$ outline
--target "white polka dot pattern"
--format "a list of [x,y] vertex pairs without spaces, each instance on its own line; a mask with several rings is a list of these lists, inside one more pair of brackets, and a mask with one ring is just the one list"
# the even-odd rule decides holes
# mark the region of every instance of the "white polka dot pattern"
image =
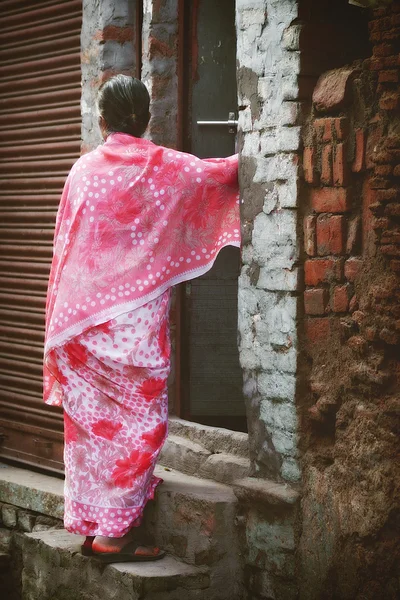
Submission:
[[46,316],[45,373],[45,402],[58,405],[62,400],[55,384],[52,348],[59,347],[91,327],[151,301],[173,285],[200,275],[210,269],[218,253],[225,245],[240,245],[240,226],[237,169],[237,156],[221,159],[201,160],[193,156],[158,146],[149,141],[124,134],[112,134],[102,146],[80,158],[73,167],[66,182],[57,217],[53,263],[51,268]]
[[155,488],[161,480],[153,475],[154,467],[167,433],[168,400],[167,395],[167,381],[170,355],[169,332],[169,292],[165,292],[162,296],[134,311],[126,313],[79,336],[56,352],[58,375],[63,394],[65,437],[64,457],[65,467],[65,526],[67,530],[84,535],[102,535],[110,537],[122,537],[131,527],[140,525],[146,502],[153,497]]

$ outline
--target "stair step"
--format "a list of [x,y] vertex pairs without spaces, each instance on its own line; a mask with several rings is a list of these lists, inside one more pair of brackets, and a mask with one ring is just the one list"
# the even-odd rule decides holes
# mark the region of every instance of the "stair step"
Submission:
[[169,435],[164,445],[159,457],[159,464],[170,467],[189,475],[198,474],[204,462],[210,457],[211,453],[202,445],[182,437],[173,435]]
[[208,426],[188,421],[172,416],[169,420],[169,434],[186,438],[201,445],[212,454],[219,453],[224,453],[231,454],[245,458],[249,458],[249,450],[248,433],[232,431],[227,429]]
[[160,455],[159,462],[161,465],[170,467],[186,474],[208,479],[227,484],[239,478],[244,478],[250,476],[250,460],[246,457],[239,456],[234,454],[220,452],[212,453],[200,443],[193,441],[182,436],[169,435]]
[[40,597],[44,599],[61,600],[68,598],[85,598],[85,600],[97,600],[101,598],[124,600],[152,600],[156,598],[161,600],[196,600],[211,598],[208,591],[210,581],[208,569],[185,564],[172,556],[167,556],[160,561],[140,563],[117,563],[105,565],[93,557],[83,557],[80,552],[80,545],[85,538],[68,533],[64,529],[26,534],[22,541],[23,571],[22,575],[23,597]]
[[159,466],[155,469],[157,476],[164,478],[164,483],[156,490],[156,501],[149,504],[145,512],[144,528],[161,547],[192,564],[209,564],[216,551],[220,554],[230,553],[234,547],[234,538],[235,534],[233,530],[237,506],[237,500],[231,488],[213,481],[200,479],[174,471],[167,471]]
[[[195,567],[210,567],[210,577],[212,590],[218,590],[217,600],[239,598],[238,585],[240,586],[241,570],[239,563],[236,520],[238,501],[231,487],[213,481],[192,476],[158,465],[154,473],[165,481],[157,488],[154,502],[149,502],[145,511],[143,524],[137,532],[140,540],[153,541],[162,548],[184,562]],[[13,467],[0,469],[0,500],[40,512],[42,507],[57,507],[57,516],[61,516],[59,508],[63,503],[63,482],[55,478]]]

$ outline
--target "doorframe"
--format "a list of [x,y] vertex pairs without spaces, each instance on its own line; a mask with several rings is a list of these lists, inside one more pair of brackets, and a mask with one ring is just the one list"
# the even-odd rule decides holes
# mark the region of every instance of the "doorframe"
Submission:
[[[187,142],[189,138],[189,121],[186,117],[190,112],[190,88],[197,78],[197,57],[198,53],[197,38],[193,33],[197,26],[197,17],[199,5],[199,0],[193,0],[188,8],[188,3],[183,0],[178,0],[178,37],[177,60],[178,90],[177,127],[177,149],[184,151],[190,151]],[[183,339],[188,340],[190,335],[190,301],[185,297],[191,291],[187,284],[183,283],[176,287],[175,346],[175,385],[174,412],[177,417],[190,421],[196,422],[197,415],[191,416],[189,391],[190,377],[190,349],[188,343],[184,344]],[[214,417],[200,416],[202,424],[217,427],[221,427],[235,431],[243,431],[244,423],[247,430],[247,415],[243,416],[228,416]],[[189,54],[190,60],[189,65],[185,65],[185,59]]]

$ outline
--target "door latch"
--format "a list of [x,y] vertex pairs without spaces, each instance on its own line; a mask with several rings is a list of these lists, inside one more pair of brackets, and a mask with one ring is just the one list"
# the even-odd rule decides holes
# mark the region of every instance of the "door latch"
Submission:
[[197,126],[225,126],[229,127],[229,133],[235,134],[237,129],[238,121],[236,117],[234,112],[229,112],[228,119],[227,121],[197,121]]

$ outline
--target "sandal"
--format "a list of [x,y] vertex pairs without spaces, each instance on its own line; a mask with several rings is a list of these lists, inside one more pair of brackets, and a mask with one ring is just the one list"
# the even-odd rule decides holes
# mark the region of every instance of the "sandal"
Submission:
[[93,553],[92,544],[95,537],[96,536],[86,536],[86,538],[84,542],[81,547],[81,551],[82,555],[86,556],[90,556],[94,554]]
[[91,550],[93,556],[105,563],[134,562],[139,562],[154,561],[162,559],[165,555],[165,552],[156,547],[152,548],[152,554],[142,552],[148,550],[146,547],[138,545],[137,542],[129,542],[118,552],[95,552]]

